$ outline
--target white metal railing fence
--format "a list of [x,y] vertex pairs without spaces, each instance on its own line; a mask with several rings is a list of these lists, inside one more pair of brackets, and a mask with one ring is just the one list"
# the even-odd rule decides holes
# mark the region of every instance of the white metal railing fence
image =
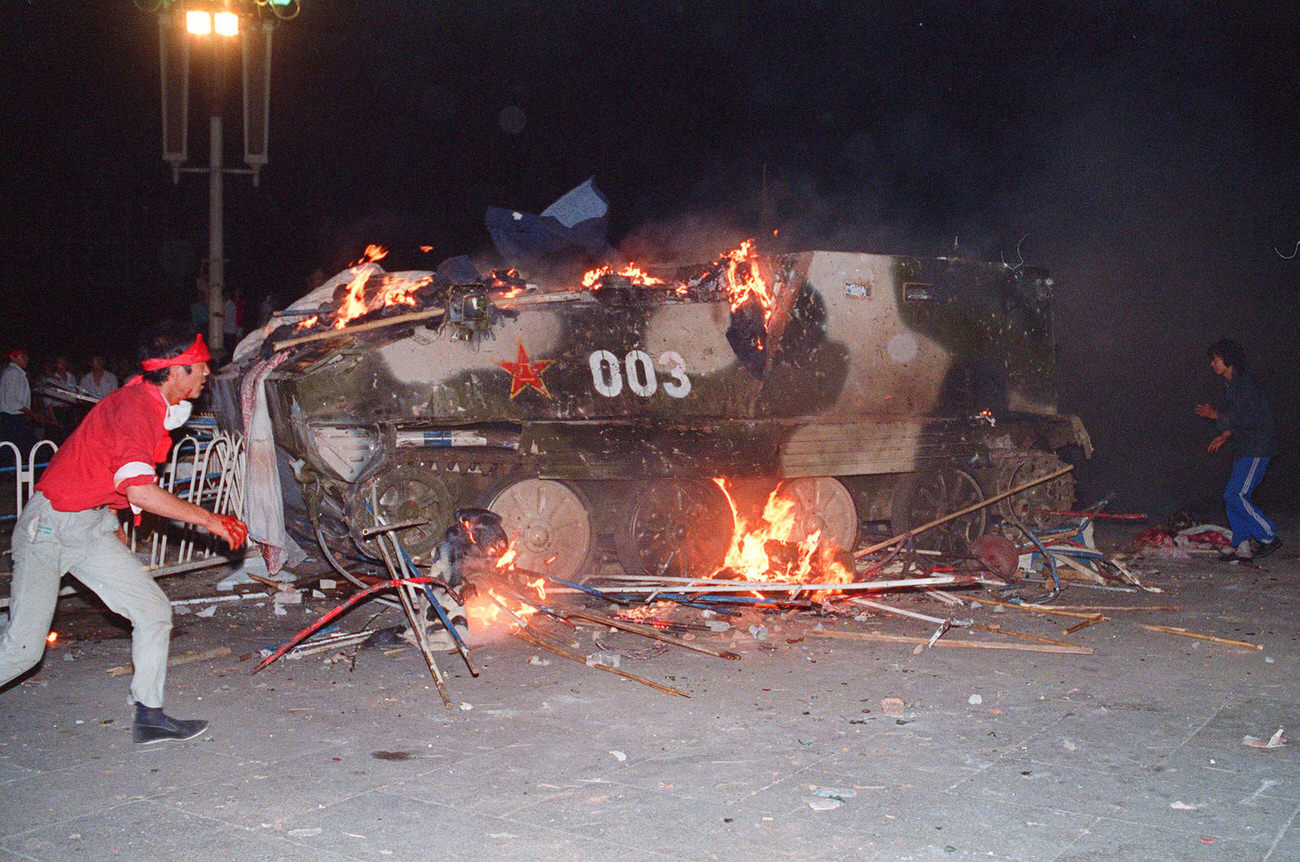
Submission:
[[[244,497],[245,453],[242,436],[218,432],[189,434],[173,446],[169,459],[158,471],[160,486],[179,497],[217,513],[241,516]],[[125,525],[128,546],[142,558],[147,557],[146,567],[155,577],[220,564],[228,559],[216,540],[205,531],[191,525],[150,517],[139,529],[129,522]],[[0,477],[13,476],[13,511],[0,514],[0,522],[10,529],[32,494],[39,473],[59,447],[51,441],[42,439],[24,456],[13,443],[0,442]]]
[[[159,471],[159,485],[180,498],[220,514],[242,515],[244,492],[244,448],[242,438],[222,431],[208,435],[188,435],[173,447],[169,460]],[[159,574],[217,564],[226,559],[217,540],[205,531],[190,525],[154,518],[145,530],[129,528],[128,537],[133,551],[141,551],[140,545],[147,544],[149,557],[148,568]]]
[[41,440],[34,445],[25,457],[16,444],[8,441],[0,441],[0,476],[7,487],[12,481],[13,512],[8,511],[8,506],[0,519],[11,527],[30,497],[37,478],[38,471],[48,464],[49,459],[58,449],[57,444],[49,440]]

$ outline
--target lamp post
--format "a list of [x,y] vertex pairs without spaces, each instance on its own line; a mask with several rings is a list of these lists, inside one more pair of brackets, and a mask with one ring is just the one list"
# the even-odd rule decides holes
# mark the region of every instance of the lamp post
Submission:
[[193,37],[205,37],[214,41],[209,47],[212,54],[212,72],[209,128],[210,132],[208,173],[209,181],[209,248],[207,278],[208,304],[208,340],[214,351],[224,348],[225,317],[224,294],[224,134],[223,125],[225,82],[224,45],[216,43],[215,39],[230,39],[238,35],[238,16],[228,11],[211,14],[205,11],[190,10],[186,14],[186,31]]
[[[162,97],[163,157],[173,168],[173,181],[178,183],[181,173],[208,173],[209,210],[207,290],[208,296],[208,340],[214,351],[224,348],[225,293],[224,272],[224,174],[250,174],[256,187],[260,168],[267,163],[272,22],[297,16],[298,0],[158,0]],[[202,41],[211,54],[209,129],[209,157],[207,168],[183,167],[188,157],[189,76],[191,43]],[[224,112],[227,46],[238,38],[241,51],[243,88],[244,168],[227,168],[224,159]],[[179,18],[171,13],[171,7],[183,5],[184,34],[180,33]],[[258,16],[268,10],[273,17],[268,20]],[[237,9],[244,8],[243,27]]]

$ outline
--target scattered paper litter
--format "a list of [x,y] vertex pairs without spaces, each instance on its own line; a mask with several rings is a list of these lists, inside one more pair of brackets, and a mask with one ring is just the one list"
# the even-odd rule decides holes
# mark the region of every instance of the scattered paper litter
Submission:
[[298,838],[312,837],[321,834],[323,830],[319,827],[314,827],[310,828],[301,828],[289,830],[287,834],[289,837]]
[[1204,807],[1204,804],[1195,805],[1180,801],[1176,801],[1170,804],[1170,807],[1175,810],[1188,811],[1193,811]]
[[968,703],[971,705],[981,705],[983,702],[982,696],[978,694],[971,694],[968,699]]
[[826,811],[833,810],[841,806],[841,801],[829,798],[816,798],[808,801],[808,806],[815,811]]
[[197,612],[195,615],[201,618],[211,618],[215,613],[217,606],[216,604],[212,604]]
[[902,699],[897,697],[886,697],[881,700],[881,709],[884,714],[892,716],[902,716],[904,708],[904,703]]
[[1243,744],[1251,747],[1263,749],[1270,749],[1283,747],[1287,744],[1284,738],[1284,729],[1279,727],[1272,736],[1266,741],[1250,735],[1244,736],[1242,740]]
[[623,751],[617,750],[611,750],[609,753],[619,762],[626,762],[627,756]]

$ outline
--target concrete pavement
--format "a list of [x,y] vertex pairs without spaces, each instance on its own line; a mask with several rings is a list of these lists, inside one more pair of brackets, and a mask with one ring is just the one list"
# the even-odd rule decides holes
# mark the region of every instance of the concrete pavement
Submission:
[[[453,654],[439,654],[457,709],[445,710],[416,651],[368,649],[327,665],[328,654],[278,663],[253,677],[248,653],[286,638],[333,603],[314,599],[278,618],[268,601],[219,603],[210,617],[178,616],[173,655],[229,645],[232,655],[173,668],[168,682],[168,712],[213,720],[211,734],[196,742],[140,748],[130,743],[127,677],[109,677],[106,669],[130,661],[126,632],[99,613],[62,605],[55,626],[66,634],[32,678],[0,694],[0,859],[612,859],[1110,859],[1283,860],[1300,858],[1300,768],[1293,745],[1266,751],[1241,744],[1246,734],[1266,739],[1281,726],[1300,735],[1297,652],[1300,559],[1286,550],[1250,569],[1206,560],[1157,562],[1143,580],[1166,591],[1158,596],[1069,588],[1059,603],[1179,605],[1179,611],[1123,614],[1064,639],[1095,648],[1094,655],[946,649],[818,638],[815,627],[928,636],[932,625],[889,617],[825,620],[803,615],[751,617],[724,634],[699,633],[699,641],[743,653],[734,663],[675,648],[662,652],[630,634],[599,632],[602,646],[622,654],[621,668],[689,693],[683,700],[505,639],[475,649],[483,673],[473,679]],[[1046,637],[1063,638],[1061,619],[981,608],[960,613]],[[1257,652],[1143,630],[1136,623],[1151,622],[1261,643]],[[170,593],[210,590],[211,573],[166,586]],[[934,600],[909,596],[904,606],[941,616],[948,612]],[[343,620],[356,629],[379,608],[365,605]],[[584,655],[598,649],[590,629],[577,639]],[[901,715],[881,710],[886,697],[902,699]],[[767,625],[768,640],[754,640],[746,626]],[[999,639],[955,630],[946,637]]]

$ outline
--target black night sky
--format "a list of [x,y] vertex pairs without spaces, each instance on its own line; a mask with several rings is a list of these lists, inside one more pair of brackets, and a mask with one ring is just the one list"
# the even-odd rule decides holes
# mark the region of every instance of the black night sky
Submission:
[[[1117,491],[1116,510],[1164,513],[1189,504],[1221,520],[1218,490],[1230,458],[1203,452],[1212,432],[1191,405],[1220,395],[1203,348],[1224,334],[1243,342],[1272,399],[1283,450],[1256,498],[1266,507],[1295,509],[1298,487],[1294,439],[1300,424],[1296,342],[1299,257],[1288,260],[1300,238],[1300,4],[1158,2],[638,2],[303,0],[301,15],[275,29],[270,158],[258,189],[239,176],[226,179],[227,283],[255,301],[273,291],[289,300],[304,290],[314,268],[332,275],[374,241],[394,249],[387,268],[431,268],[450,254],[488,252],[483,212],[491,204],[535,212],[592,174],[611,202],[611,240],[640,258],[709,259],[738,239],[780,229],[780,250],[823,248],[1015,261],[1018,254],[1055,274],[1062,409],[1083,416],[1099,452],[1080,472],[1080,503]],[[197,267],[207,245],[207,187],[202,175],[185,175],[176,186],[161,158],[157,18],[126,0],[1,0],[4,60],[0,278],[5,302],[0,347],[28,344],[37,356],[127,349],[153,316],[187,317]],[[204,68],[197,64],[189,164],[207,163]],[[227,114],[228,163],[239,163],[240,125],[234,99]]]

